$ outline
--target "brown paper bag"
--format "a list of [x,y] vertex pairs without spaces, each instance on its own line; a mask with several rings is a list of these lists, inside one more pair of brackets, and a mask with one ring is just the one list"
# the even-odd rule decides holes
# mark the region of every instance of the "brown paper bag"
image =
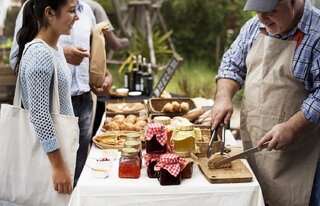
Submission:
[[104,33],[108,32],[109,27],[110,25],[108,21],[104,21],[96,25],[92,30],[91,35],[91,39],[90,60],[89,81],[90,85],[94,85],[99,88],[101,87],[105,79],[106,69],[107,69],[106,65],[106,61],[105,42]]

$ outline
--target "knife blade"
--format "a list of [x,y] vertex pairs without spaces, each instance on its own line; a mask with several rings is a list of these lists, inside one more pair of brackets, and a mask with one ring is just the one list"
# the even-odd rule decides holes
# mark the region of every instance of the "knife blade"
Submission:
[[264,149],[267,148],[268,145],[270,141],[267,141],[269,142],[265,142],[261,147],[254,147],[243,152],[228,158],[223,159],[219,160],[218,161],[214,163],[215,167],[217,168],[222,165],[237,159],[239,159],[243,157],[245,157],[254,153],[259,152]]

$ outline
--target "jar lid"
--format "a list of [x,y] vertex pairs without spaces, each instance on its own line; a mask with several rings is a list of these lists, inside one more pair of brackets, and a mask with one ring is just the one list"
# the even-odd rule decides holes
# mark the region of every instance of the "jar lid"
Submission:
[[170,120],[171,120],[169,117],[165,116],[156,116],[158,117],[154,117],[154,123],[161,123],[166,125],[170,124]]
[[124,155],[133,156],[138,154],[138,150],[134,148],[122,148],[122,154]]
[[138,139],[139,141],[140,137],[140,134],[138,133],[130,133],[126,134],[126,139]]
[[140,148],[140,142],[136,141],[125,141],[124,143],[124,147],[127,148]]
[[177,130],[184,131],[190,131],[194,130],[194,127],[192,123],[181,123],[177,125],[176,128]]

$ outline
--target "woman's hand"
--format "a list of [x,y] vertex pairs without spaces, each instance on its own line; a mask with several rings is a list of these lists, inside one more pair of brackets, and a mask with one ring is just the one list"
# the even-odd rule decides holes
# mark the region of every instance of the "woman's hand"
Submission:
[[53,167],[52,170],[52,178],[54,186],[54,188],[57,192],[65,194],[70,194],[72,193],[72,189],[70,173],[64,163],[61,167]]
[[56,150],[52,152],[48,153],[47,154],[49,159],[52,167],[52,179],[54,187],[55,190],[60,193],[67,194],[71,194],[72,192],[71,177],[67,167],[66,166],[63,159],[59,149]]

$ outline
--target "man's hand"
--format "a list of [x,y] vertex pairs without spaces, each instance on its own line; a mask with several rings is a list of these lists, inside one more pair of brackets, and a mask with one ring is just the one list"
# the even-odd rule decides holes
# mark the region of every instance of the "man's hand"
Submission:
[[79,66],[85,57],[89,57],[88,58],[91,56],[87,53],[87,49],[84,48],[79,46],[67,46],[63,48],[64,54],[67,62],[70,64],[77,66]]
[[216,98],[213,106],[211,112],[211,117],[212,129],[214,130],[219,124],[223,122],[227,125],[229,123],[231,116],[233,112],[233,105],[231,99],[232,98]]
[[232,98],[237,91],[238,91],[240,87],[239,83],[233,80],[229,79],[219,79],[217,83],[217,92],[215,97],[215,101],[211,111],[211,121],[212,127],[211,129],[213,130],[222,122],[227,125],[229,123],[231,116],[233,112]]
[[270,151],[274,149],[277,150],[286,150],[288,146],[292,143],[295,136],[295,132],[287,125],[287,122],[283,122],[274,126],[258,143],[257,146],[261,148],[262,144],[268,141],[270,141],[270,142],[267,148]]
[[97,86],[91,85],[90,85],[92,92],[98,96],[106,96],[109,92],[110,88],[111,89],[113,81],[112,75],[111,74],[106,76],[104,82],[100,88],[95,87]]
[[276,125],[267,133],[265,135],[258,143],[256,146],[261,147],[263,143],[264,143],[271,140],[269,144],[267,149],[270,151],[273,149],[278,150],[283,150],[287,149],[289,145],[293,142],[294,138],[299,134],[303,133],[304,131],[308,129],[312,129],[314,126],[305,118],[303,113],[302,110],[301,110],[296,113],[287,121]]

